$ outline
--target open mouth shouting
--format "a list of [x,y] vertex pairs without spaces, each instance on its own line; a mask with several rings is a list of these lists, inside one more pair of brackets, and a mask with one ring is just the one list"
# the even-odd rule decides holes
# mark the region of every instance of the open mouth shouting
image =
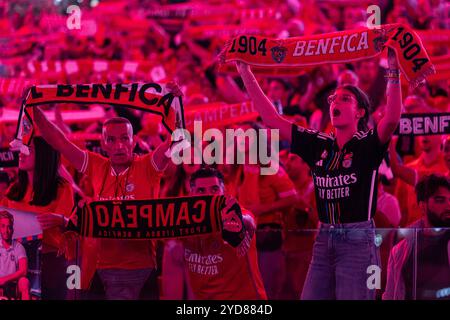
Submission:
[[332,117],[335,118],[340,116],[341,115],[341,111],[339,109],[335,108],[334,108],[332,112]]

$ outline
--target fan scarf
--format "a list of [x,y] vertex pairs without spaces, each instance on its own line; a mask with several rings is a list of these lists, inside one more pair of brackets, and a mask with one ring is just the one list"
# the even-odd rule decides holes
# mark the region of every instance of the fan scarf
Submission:
[[[242,219],[242,212],[238,204],[234,202],[227,207],[225,196],[214,195],[216,196],[199,196],[141,200],[111,201],[99,201],[91,202],[76,212],[76,218],[72,217],[67,229],[85,237],[123,239],[156,239],[179,238],[217,233],[222,233],[222,238],[233,246],[238,246],[244,237],[244,227]],[[224,209],[225,213],[220,212]]]
[[384,47],[392,48],[397,56],[400,68],[412,87],[415,87],[429,75],[435,73],[435,69],[419,37],[413,29],[403,24],[390,24],[371,29],[366,28],[302,37],[283,39],[271,39],[259,36],[242,35],[228,41],[219,56],[220,62],[225,63],[238,60],[243,61],[251,65],[269,67],[302,67],[327,63],[346,63],[351,61],[362,60],[380,55]]
[[[23,152],[27,153],[25,146],[29,146],[34,133],[32,112],[30,112],[32,107],[52,103],[102,104],[112,105],[120,107],[131,108],[154,113],[160,115],[164,126],[171,133],[177,128],[184,127],[184,122],[183,109],[180,97],[175,97],[172,93],[162,94],[163,90],[162,86],[156,83],[150,83],[142,84],[134,83],[129,85],[123,84],[94,84],[84,85],[80,84],[74,85],[40,85],[31,87],[26,93],[19,116],[15,139],[11,144],[13,148],[22,150]],[[156,93],[148,92],[152,89]]]
[[259,115],[251,102],[246,102],[234,104],[229,104],[222,102],[216,102],[214,103],[206,104],[195,106],[191,106],[185,113],[185,119],[186,129],[190,131],[194,131],[194,121],[201,121],[202,128],[206,129],[209,128],[219,128],[247,121],[255,121]]
[[405,114],[402,115],[398,126],[394,134],[397,135],[412,135],[416,136],[423,135],[439,135],[450,134],[450,113],[427,113]]

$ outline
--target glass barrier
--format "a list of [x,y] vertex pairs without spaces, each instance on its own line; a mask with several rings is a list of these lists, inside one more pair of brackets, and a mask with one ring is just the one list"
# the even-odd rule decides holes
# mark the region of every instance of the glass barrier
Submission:
[[[143,278],[138,299],[163,299],[186,300],[198,298],[200,288],[204,299],[247,300],[256,292],[251,290],[254,283],[259,299],[261,291],[271,300],[432,300],[450,300],[450,228],[402,228],[398,229],[361,227],[357,225],[350,228],[323,225],[320,229],[281,230],[270,225],[256,230],[255,238],[243,252],[224,243],[220,234],[212,235],[212,241],[200,236],[178,240],[158,241],[156,259],[158,267]],[[101,275],[94,272],[87,288],[81,280],[82,289],[78,290],[80,282],[78,268],[82,274],[90,262],[82,259],[87,256],[83,249],[89,247],[78,245],[78,258],[72,261],[66,261],[66,267],[59,267],[40,261],[37,247],[27,253],[29,264],[28,277],[32,296],[39,300],[41,293],[49,290],[49,285],[54,283],[47,278],[40,279],[41,269],[46,267],[63,273],[62,279],[66,287],[56,299],[102,300],[107,297]],[[17,299],[17,292],[10,291],[8,287],[0,286],[0,298]],[[136,276],[124,272],[124,277]],[[95,270],[95,261],[90,266]]]
[[[235,297],[231,291],[227,297],[220,292],[214,293],[212,289],[203,299],[241,299],[246,274],[255,279],[261,279],[263,289],[270,300],[431,300],[450,300],[450,228],[432,229],[416,228],[373,228],[357,224],[350,228],[325,225],[319,229],[280,230],[270,225],[256,230],[255,239],[252,246],[257,255],[250,254],[252,247],[248,252],[248,271],[238,262],[240,258],[221,251],[224,247],[213,241],[191,238],[189,243],[175,240],[161,241],[157,251],[157,269],[146,282],[140,296],[144,299],[174,299],[181,300],[196,299],[196,285],[208,282],[208,288],[238,282],[239,294]],[[75,295],[74,299],[102,299],[105,293],[98,276],[94,276],[89,292]]]
[[320,229],[307,229],[282,231],[268,228],[257,230],[256,234],[259,268],[269,299],[360,300],[374,299],[381,300],[450,300],[450,228],[416,229],[406,228],[394,229],[350,228],[328,227],[324,226]]

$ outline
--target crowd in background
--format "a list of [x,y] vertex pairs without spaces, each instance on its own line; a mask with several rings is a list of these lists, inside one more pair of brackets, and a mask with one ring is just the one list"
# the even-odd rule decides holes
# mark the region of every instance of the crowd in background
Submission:
[[[232,104],[248,101],[241,79],[234,70],[220,71],[216,57],[228,38],[237,34],[234,26],[272,37],[286,38],[359,28],[366,26],[368,1],[302,1],[294,0],[252,1],[157,1],[145,0],[123,1],[0,1],[0,79],[22,79],[30,84],[65,83],[95,83],[164,82],[175,79],[183,91],[183,102],[186,111],[218,102]],[[259,266],[269,298],[297,298],[301,290],[311,256],[314,233],[305,230],[317,228],[313,182],[307,165],[282,142],[280,153],[280,169],[276,175],[260,176],[258,165],[216,165],[224,175],[227,192],[237,198],[240,204],[257,216]],[[327,132],[331,131],[328,97],[341,84],[355,84],[367,93],[371,101],[369,126],[373,127],[384,114],[386,84],[385,80],[386,58],[380,57],[351,63],[319,66],[305,69],[299,75],[277,76],[261,73],[257,77],[264,91],[284,116],[309,128]],[[408,179],[408,170],[413,168],[417,178],[432,173],[448,176],[450,171],[450,144],[447,136],[403,136],[393,139],[384,168],[380,169],[376,226],[380,228],[407,227],[422,217],[415,198],[414,185]],[[435,31],[448,38],[450,5],[444,0],[392,0],[378,2],[381,12],[381,23],[405,22],[418,31]],[[415,89],[410,89],[406,81],[402,81],[403,113],[449,112],[448,78],[431,77],[429,81]],[[137,153],[147,153],[170,138],[156,116],[144,112],[112,107],[105,109],[105,117],[123,116],[129,119],[138,138]],[[189,194],[189,178],[202,164],[170,164],[161,181],[160,197],[183,196]],[[101,133],[100,121],[66,124],[60,117],[61,112],[78,109],[87,110],[91,107],[65,104],[60,106],[46,106],[46,110],[54,110],[59,127],[66,133]],[[93,196],[92,185],[63,160],[64,169],[61,175],[67,178],[74,190],[70,203]],[[8,110],[19,110],[23,88],[4,85],[0,90],[0,116]],[[81,29],[67,30],[65,8],[70,4],[79,5],[81,12]],[[14,137],[17,122],[0,120],[0,147],[7,148]],[[0,202],[10,186],[18,178],[16,169],[0,170]],[[431,41],[426,47],[431,58],[450,55],[448,42]],[[82,72],[82,63],[94,60],[120,66]],[[54,61],[79,60],[79,71],[61,70],[54,66]],[[263,124],[256,118],[254,122],[234,123],[230,128],[264,128]],[[137,62],[150,68],[131,70],[121,66],[121,62]],[[385,264],[391,246],[398,240],[389,233],[384,254]],[[161,263],[163,249],[158,252]],[[35,69],[29,66],[38,64],[40,68]],[[45,61],[48,68],[41,68]]]

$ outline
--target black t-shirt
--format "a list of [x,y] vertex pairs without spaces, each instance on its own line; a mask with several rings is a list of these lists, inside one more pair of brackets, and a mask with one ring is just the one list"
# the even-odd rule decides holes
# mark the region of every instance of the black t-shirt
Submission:
[[376,131],[372,129],[366,132],[357,131],[340,151],[334,136],[292,125],[292,139],[291,152],[300,156],[310,166],[314,183],[318,213],[320,222],[335,224],[340,223],[350,223],[368,221],[375,215],[377,201],[377,182],[378,168],[387,150],[388,143],[382,145]]

